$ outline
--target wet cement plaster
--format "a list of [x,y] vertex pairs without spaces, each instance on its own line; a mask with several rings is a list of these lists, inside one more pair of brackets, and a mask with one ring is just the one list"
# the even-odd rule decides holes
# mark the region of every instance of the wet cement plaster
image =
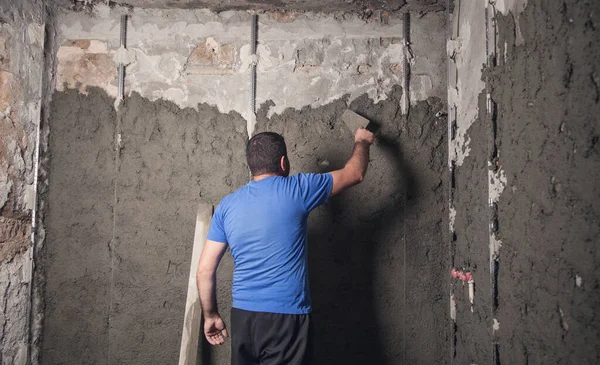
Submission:
[[[43,359],[47,363],[82,364],[126,364],[175,363],[178,359],[197,204],[204,202],[216,204],[220,198],[247,181],[248,173],[244,163],[245,123],[238,114],[225,115],[206,105],[199,105],[198,110],[182,109],[167,101],[151,102],[134,93],[116,113],[113,108],[114,100],[103,91],[92,89],[87,96],[72,90],[54,95],[52,113],[50,215],[49,221],[47,302]],[[226,294],[231,283],[223,279],[219,299],[230,303]],[[231,260],[226,258],[222,270],[231,274]]]
[[[477,117],[468,125],[464,114],[456,113],[455,138],[451,143],[450,163],[454,162],[454,182],[451,194],[452,259],[455,266],[473,272],[475,280],[475,302],[471,313],[466,285],[452,281],[456,298],[455,337],[451,341],[455,363],[495,363],[510,364],[533,363],[598,363],[599,356],[596,345],[600,338],[598,319],[598,250],[599,228],[597,173],[600,160],[597,153],[599,98],[597,77],[598,27],[594,15],[598,13],[598,5],[587,2],[503,1],[487,8],[491,21],[489,43],[490,65],[465,63],[452,51],[457,80],[450,79],[449,99],[459,112],[461,105],[476,105]],[[462,19],[449,44],[449,50],[485,55],[485,39],[464,42],[478,32],[485,32],[483,12],[471,12],[472,4],[461,1],[455,5],[455,19]],[[469,80],[468,72],[477,73],[486,89],[473,88],[461,99],[461,83]],[[497,290],[492,291],[489,260],[498,257]],[[490,236],[490,220],[496,231]]]
[[498,203],[499,238],[502,242],[498,308],[500,360],[503,364],[531,363],[588,364],[600,362],[600,318],[597,313],[600,306],[600,264],[598,245],[600,238],[600,193],[598,182],[600,178],[599,128],[600,98],[599,86],[600,28],[596,15],[600,13],[600,3],[568,1],[560,2],[528,1],[522,13],[514,12],[498,16],[498,66],[491,69],[489,74],[492,99],[498,103],[497,136],[499,160],[506,174],[507,185]]
[[[87,96],[72,90],[56,93],[53,100],[52,156],[48,248],[48,299],[44,359],[50,363],[78,364],[141,363],[174,363],[178,356],[196,209],[199,202],[215,203],[248,180],[248,172],[244,162],[245,122],[238,113],[222,114],[213,107],[198,105],[198,110],[182,109],[167,101],[152,102],[134,93],[116,113],[112,108],[113,100],[104,92],[93,88]],[[446,268],[439,258],[447,255],[442,241],[446,204],[443,190],[446,152],[445,119],[434,116],[446,106],[437,98],[417,103],[408,118],[399,111],[402,90],[396,87],[384,102],[374,103],[364,94],[349,105],[381,126],[367,178],[361,185],[340,195],[313,213],[310,223],[310,264],[318,363],[360,364],[376,359],[379,364],[394,364],[401,360],[417,364],[446,363],[444,320],[447,316],[443,279]],[[286,137],[294,171],[326,171],[343,166],[351,151],[353,136],[339,118],[347,106],[347,97],[322,107],[292,110],[267,118],[269,104],[259,110],[258,128],[278,131]],[[228,254],[218,273],[218,296],[222,314],[229,320],[232,262]],[[228,363],[229,346],[208,349],[204,341],[199,350],[201,359],[213,364]]]
[[474,302],[471,306],[468,283],[457,279],[451,279],[448,271],[446,278],[450,283],[451,303],[456,309],[453,317],[448,319],[451,323],[450,353],[451,361],[460,364],[469,363],[485,364],[492,363],[492,298],[490,293],[489,236],[488,228],[489,216],[488,189],[488,142],[491,131],[491,123],[486,114],[485,82],[482,73],[486,61],[485,52],[485,2],[456,1],[453,9],[451,27],[451,37],[447,46],[450,66],[449,71],[448,97],[451,122],[448,161],[449,172],[451,184],[449,197],[450,213],[450,231],[445,238],[450,244],[450,261],[453,267],[472,274],[474,283]]
[[[446,118],[436,118],[435,114],[446,107],[436,98],[416,104],[408,118],[400,112],[401,89],[396,87],[387,100],[375,104],[364,95],[350,103],[350,108],[379,124],[380,134],[372,150],[369,171],[363,183],[335,197],[312,213],[309,222],[309,260],[311,287],[313,298],[317,364],[361,364],[365,363],[394,364],[402,362],[417,364],[446,363],[444,319],[447,315],[443,281],[444,263],[439,259],[447,254],[442,244],[445,210],[444,180],[446,147],[445,132]],[[347,106],[344,99],[319,108],[306,107],[298,112],[290,110],[267,119],[268,104],[259,111],[258,129],[277,131],[286,137],[293,172],[300,171],[323,172],[342,167],[351,154],[353,135],[339,118]]]

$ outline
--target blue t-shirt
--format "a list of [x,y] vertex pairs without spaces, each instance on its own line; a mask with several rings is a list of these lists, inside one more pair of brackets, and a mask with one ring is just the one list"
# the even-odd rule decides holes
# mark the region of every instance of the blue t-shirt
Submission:
[[290,314],[306,314],[312,311],[307,269],[307,218],[310,211],[327,201],[332,189],[333,179],[331,174],[298,174],[289,177],[277,176],[268,177],[258,181],[252,181],[223,199],[215,210],[207,238],[213,241],[227,243],[231,250],[235,265],[232,291],[234,308],[251,311]]

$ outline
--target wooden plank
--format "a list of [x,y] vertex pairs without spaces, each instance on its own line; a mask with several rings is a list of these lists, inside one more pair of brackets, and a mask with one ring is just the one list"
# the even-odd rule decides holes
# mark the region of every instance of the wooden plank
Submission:
[[213,207],[210,205],[201,204],[198,208],[196,220],[196,224],[188,284],[188,289],[183,327],[179,361],[179,365],[196,365],[198,350],[199,338],[201,333],[200,329],[201,319],[201,307],[196,282],[196,272],[198,263],[206,238],[212,217]]

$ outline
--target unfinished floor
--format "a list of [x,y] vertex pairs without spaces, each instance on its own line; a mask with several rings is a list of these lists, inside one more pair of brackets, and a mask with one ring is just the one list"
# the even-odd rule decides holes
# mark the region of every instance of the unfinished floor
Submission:
[[[451,1],[276,1],[246,2],[133,0],[129,2],[25,0],[16,4],[0,0],[0,265],[0,364],[172,364],[178,361],[198,204],[213,205],[249,180],[243,147],[251,134],[268,130],[283,134],[287,142],[293,172],[323,172],[342,167],[352,150],[352,134],[339,118],[347,107],[372,120],[378,129],[366,180],[313,212],[309,222],[309,268],[314,310],[316,364],[600,364],[600,297],[599,126],[600,3],[592,1],[508,0],[491,2]],[[258,13],[256,116],[250,112],[250,26],[252,9]],[[228,322],[233,262],[227,254],[217,276],[220,308]],[[229,364],[229,346],[214,348],[200,343],[198,364]],[[119,62],[126,64],[124,101],[117,100]],[[120,17],[127,14],[126,49],[120,49]]]

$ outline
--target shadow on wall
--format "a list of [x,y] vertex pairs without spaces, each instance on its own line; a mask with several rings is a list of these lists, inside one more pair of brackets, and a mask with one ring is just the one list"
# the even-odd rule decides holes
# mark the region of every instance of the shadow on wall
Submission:
[[[333,198],[325,205],[313,211],[309,217],[309,270],[313,307],[313,321],[315,333],[315,364],[392,364],[405,363],[418,364],[443,363],[444,348],[445,308],[442,280],[442,218],[445,208],[442,177],[445,172],[445,122],[436,120],[435,113],[445,108],[438,99],[421,102],[412,109],[408,117],[399,111],[402,89],[396,86],[385,100],[375,104],[366,94],[352,101],[350,108],[377,124],[379,131],[377,139],[371,150],[369,169],[364,182]],[[262,106],[257,116],[257,132],[272,131],[282,134],[286,140],[293,172],[325,172],[341,168],[350,156],[353,143],[353,134],[339,118],[348,107],[347,98],[316,108],[306,107],[299,110],[287,109],[284,113],[267,118],[268,103]],[[417,271],[421,273],[417,281],[412,279]]]
[[[384,156],[390,170],[397,172],[401,180],[379,182],[396,188],[393,197],[373,213],[368,211],[358,212],[358,217],[347,217],[345,199],[352,199],[352,190],[331,199],[325,208],[326,212],[319,217],[319,222],[311,227],[309,234],[310,249],[309,256],[311,271],[311,287],[313,299],[316,348],[316,364],[385,364],[401,356],[402,345],[400,340],[401,333],[396,333],[397,347],[390,350],[381,337],[381,329],[387,325],[379,319],[395,315],[396,332],[401,332],[397,320],[403,314],[386,310],[378,301],[387,298],[378,296],[376,271],[384,264],[387,276],[396,276],[392,281],[398,285],[392,289],[397,292],[403,291],[402,262],[387,263],[376,263],[381,242],[390,238],[390,231],[401,229],[405,210],[408,202],[406,194],[416,187],[417,182],[404,158],[400,143],[391,136],[379,135],[373,149],[379,149]],[[401,235],[392,244],[398,246],[391,251],[399,253],[403,242]],[[397,296],[392,294],[387,300]]]

